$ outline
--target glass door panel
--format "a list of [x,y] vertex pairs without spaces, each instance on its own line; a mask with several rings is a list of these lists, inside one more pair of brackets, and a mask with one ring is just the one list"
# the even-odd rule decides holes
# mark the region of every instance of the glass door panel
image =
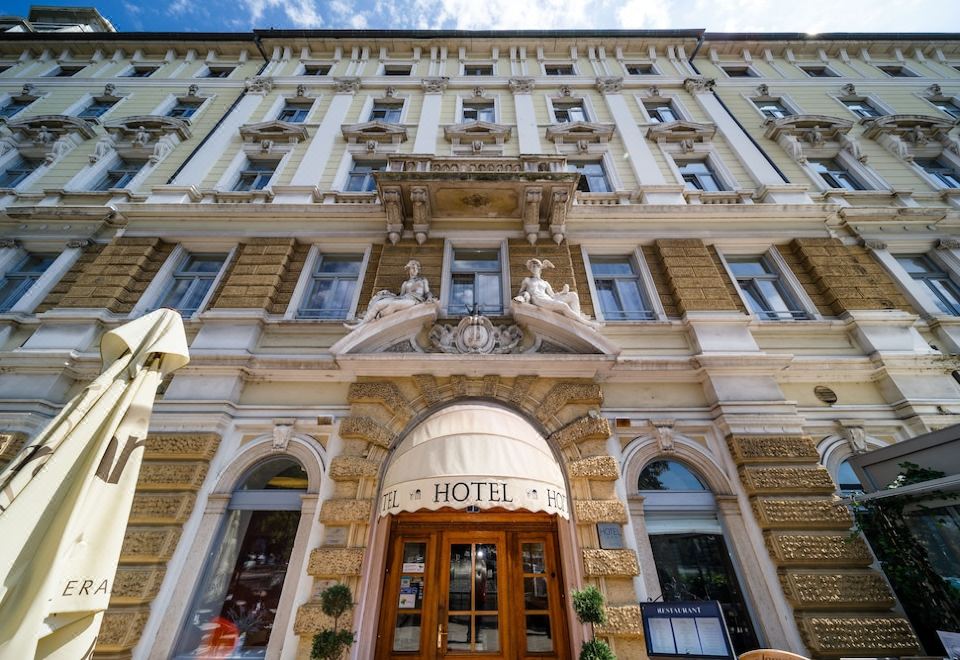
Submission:
[[423,619],[423,601],[425,590],[427,542],[422,541],[402,543],[399,591],[397,601],[397,613],[393,636],[393,650],[401,652],[410,651],[419,651],[421,646],[421,635]]
[[500,632],[500,544],[492,540],[483,542],[449,542],[447,555],[448,569],[446,635],[445,651],[450,655],[494,653],[501,651]]

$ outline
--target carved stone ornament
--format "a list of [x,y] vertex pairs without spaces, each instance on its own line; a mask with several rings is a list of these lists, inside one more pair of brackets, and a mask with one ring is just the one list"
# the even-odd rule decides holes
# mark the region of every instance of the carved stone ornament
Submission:
[[675,434],[673,428],[676,421],[672,419],[650,419],[651,433],[658,445],[659,450],[663,453],[672,453],[674,449]]
[[252,94],[269,94],[273,88],[273,82],[272,78],[266,77],[260,77],[247,78],[244,83],[246,91]]
[[763,97],[770,97],[770,92],[768,84],[760,84],[756,89],[758,96]]
[[857,91],[855,85],[852,83],[846,83],[841,88],[841,93],[846,96],[857,96]]
[[539,186],[533,187],[527,187],[524,194],[523,225],[524,234],[531,245],[535,245],[537,240],[540,224],[540,209],[543,193],[543,188]]
[[496,326],[486,317],[478,314],[472,314],[465,317],[455,326],[451,324],[437,324],[432,327],[428,336],[432,348],[445,353],[480,354],[508,353],[514,351],[520,344],[523,338],[523,331],[516,325],[507,325],[503,324]]
[[531,275],[522,281],[518,294],[513,300],[522,304],[529,304],[553,312],[577,322],[586,324],[592,327],[596,325],[589,317],[581,312],[579,297],[576,291],[571,291],[568,284],[564,284],[560,292],[554,292],[550,284],[541,277],[543,268],[555,268],[551,261],[532,258],[525,263]]
[[301,98],[306,97],[307,89],[305,85],[299,84],[296,89],[296,97]]
[[70,239],[66,244],[67,247],[73,249],[80,249],[85,248],[93,244],[93,241],[90,239]]
[[651,86],[648,91],[648,95],[652,97],[657,97],[661,96],[661,91],[659,87],[655,86]]
[[85,140],[97,137],[90,123],[81,118],[59,115],[40,115],[20,120],[8,121],[6,127],[10,132],[13,144],[26,158],[42,158],[47,165],[53,164]]
[[23,97],[29,97],[36,98],[36,85],[29,83],[23,85],[20,96]]
[[546,128],[546,138],[558,145],[566,143],[578,144],[583,141],[590,143],[604,144],[612,138],[615,128],[615,124],[608,124],[578,121],[551,125]]
[[294,426],[289,423],[278,423],[273,427],[271,450],[277,452],[284,452],[286,451],[293,433]]
[[863,240],[863,245],[869,249],[874,250],[883,250],[887,249],[888,245],[886,242],[878,240],[868,239]]
[[[925,155],[928,145],[939,143],[949,148],[953,138],[948,134],[955,124],[951,121],[937,117],[911,114],[899,114],[861,120],[864,137],[875,140],[900,159],[911,162],[916,155]],[[919,149],[920,154],[914,152]]]
[[483,87],[478,87],[473,88],[473,96],[476,98],[481,98],[485,96],[485,91]]
[[385,122],[381,120],[372,121],[355,124],[344,124],[341,128],[342,135],[349,143],[364,143],[372,140],[376,142],[398,144],[407,140],[408,134],[407,129],[402,125]]
[[807,161],[806,144],[815,149],[821,149],[829,142],[849,151],[859,160],[865,159],[858,144],[847,135],[853,126],[853,120],[840,119],[823,115],[793,115],[781,118],[769,118],[764,121],[765,137],[776,141],[796,161],[803,163]]
[[927,92],[932,96],[938,97],[942,96],[942,87],[938,84],[932,84],[927,88]]
[[395,97],[397,92],[397,88],[393,86],[389,86],[385,88],[384,93],[385,98],[391,99]]
[[388,290],[382,290],[376,293],[371,299],[364,316],[349,323],[345,323],[344,327],[352,330],[372,321],[409,309],[419,304],[434,301],[427,279],[420,275],[422,265],[416,260],[411,260],[404,266],[409,278],[403,282],[398,293],[394,293]]
[[340,77],[338,78],[334,78],[334,90],[336,94],[354,94],[359,91],[361,83],[360,78],[356,77]]
[[519,78],[511,78],[508,83],[513,94],[532,94],[535,84],[534,78],[521,77]]
[[188,86],[187,97],[197,97],[199,93],[199,84],[192,84]]
[[19,243],[16,239],[8,238],[0,238],[0,248],[11,249],[19,247]]
[[569,85],[564,85],[560,87],[559,93],[563,97],[571,97],[573,94],[573,90]]
[[953,250],[960,249],[960,239],[952,239],[939,239],[936,246],[937,249],[946,249]]
[[308,134],[306,127],[300,124],[294,124],[277,120],[244,125],[239,128],[240,134],[244,141],[250,143],[260,143],[262,148],[264,140],[270,142],[270,146],[282,144],[294,145],[307,138]]
[[712,92],[715,85],[715,80],[706,78],[702,76],[686,78],[683,84],[687,92],[692,94],[697,93]]
[[430,77],[421,80],[421,85],[425,94],[442,94],[445,90],[449,81],[449,77]]
[[865,453],[868,449],[863,420],[840,420],[841,432],[844,438],[848,443],[852,452],[856,454]]
[[191,133],[187,122],[179,118],[145,115],[128,117],[109,123],[104,126],[109,136],[98,141],[93,154],[89,157],[91,163],[96,162],[108,154],[110,150],[115,149],[133,158],[146,158],[151,165],[155,165],[165,158],[178,144],[190,137]]
[[623,77],[597,77],[595,85],[596,89],[602,94],[614,94],[622,92],[623,82]]

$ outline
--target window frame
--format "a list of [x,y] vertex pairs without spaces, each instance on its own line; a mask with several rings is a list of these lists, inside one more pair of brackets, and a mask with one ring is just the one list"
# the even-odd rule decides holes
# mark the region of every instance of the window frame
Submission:
[[57,255],[48,267],[26,288],[12,305],[0,314],[30,314],[40,305],[54,287],[73,266],[80,257],[83,251],[81,247],[66,247],[45,243],[29,244],[25,247],[8,248],[0,249],[0,280],[5,279],[10,270],[33,254]]
[[226,254],[224,262],[194,314],[184,319],[194,319],[207,310],[208,305],[226,274],[236,255],[238,244],[228,241],[215,241],[211,242],[200,242],[178,243],[160,267],[127,317],[133,319],[159,308],[167,293],[173,284],[173,275],[175,270],[188,254]]
[[[124,74],[117,77],[136,78],[149,78],[159,71],[162,65],[146,64],[132,64],[124,73]],[[146,75],[135,75],[143,71],[147,71]]]
[[[395,62],[389,61],[387,62],[381,62],[378,71],[378,75],[384,77],[412,77],[415,73],[415,63],[408,61],[397,61]],[[400,69],[405,69],[405,72],[400,73]]]
[[[150,166],[147,160],[139,161],[126,158],[117,153],[114,158],[99,172],[95,179],[90,180],[87,190],[94,192],[107,192],[111,190],[130,190],[130,186],[144,170]],[[132,175],[124,181],[123,175],[112,185],[108,185],[111,175],[115,170]],[[133,172],[132,164],[140,162],[135,172]],[[124,185],[115,185],[122,182]]]
[[[870,118],[874,118],[884,116],[884,111],[876,106],[869,98],[858,99],[844,98],[840,98],[839,101],[848,111],[859,119]],[[873,114],[868,113],[866,114],[859,112],[850,105],[856,104],[869,109]]]
[[[956,96],[923,96],[922,98],[934,107],[937,111],[946,115],[956,121],[960,121],[960,105]],[[940,104],[951,107],[955,110],[952,111],[943,109]]]
[[[477,62],[473,61],[462,61],[460,67],[460,76],[473,78],[478,77],[491,77],[497,75],[496,63],[491,61],[481,61]],[[486,73],[466,73],[471,68],[486,68],[490,71]]]
[[58,62],[57,66],[41,75],[41,77],[50,77],[55,78],[74,77],[90,64],[59,64]]
[[[0,314],[16,313],[18,306],[27,298],[31,291],[56,262],[59,255],[53,252],[19,249],[19,255],[13,258],[0,276],[0,285],[5,285],[9,279],[21,281],[19,285],[14,288],[6,299],[0,299]],[[24,271],[23,268],[34,256],[43,259],[52,257],[50,263],[41,271]]]
[[[248,154],[244,154],[246,162],[242,162],[233,177],[233,183],[229,186],[229,191],[234,192],[244,192],[253,193],[269,189],[273,180],[281,168],[283,158],[256,158],[252,157]],[[240,187],[243,181],[244,176],[257,172],[262,173],[267,171],[262,169],[252,169],[257,163],[272,163],[274,166],[269,176],[263,185],[255,188],[250,186]],[[257,182],[263,174],[255,174],[252,182]]]
[[[934,187],[939,190],[960,190],[960,168],[957,163],[951,161],[949,152],[945,150],[938,156],[914,158],[911,164],[922,173],[923,177]],[[945,181],[942,175],[931,171],[924,167],[921,163],[926,161],[933,161],[939,164],[941,170],[949,170],[949,174],[954,180],[957,185],[951,185]]]
[[[574,171],[581,174],[581,178],[578,182],[576,193],[597,194],[604,194],[615,193],[618,188],[611,177],[610,173],[611,169],[604,154],[598,158],[568,158],[567,161],[568,172],[571,172],[570,167],[574,166]],[[580,164],[595,164],[599,164],[602,171],[604,181],[607,189],[602,191],[594,190],[580,190],[580,181],[588,181],[588,186],[590,177],[585,176],[581,169]]]
[[900,258],[921,258],[937,270],[927,271],[932,275],[939,275],[949,283],[948,288],[953,290],[960,302],[960,279],[954,269],[937,254],[938,250],[906,251],[890,255],[903,276],[897,278],[908,284],[907,288],[913,295],[914,301],[918,303],[925,313],[930,316],[937,316],[945,318],[960,318],[960,305],[956,305],[956,313],[952,313],[941,308],[938,300],[942,302],[948,307],[953,307],[952,303],[943,300],[926,281],[935,277],[925,277],[919,278],[910,273],[901,262]]
[[[119,99],[109,102],[96,97],[91,97],[87,103],[74,115],[78,118],[99,122],[101,118],[113,110],[119,102]],[[99,106],[104,109],[97,114],[85,114],[95,106]]]
[[[752,98],[751,100],[758,113],[765,119],[775,120],[797,115],[798,113],[788,104],[784,102],[783,97],[771,97],[767,100],[762,100],[758,98]],[[780,107],[784,112],[783,116],[772,115],[765,112],[762,106],[764,104],[774,104]]]
[[[180,313],[183,318],[191,319],[195,318],[205,310],[228,266],[233,255],[233,250],[226,252],[213,252],[206,250],[201,251],[195,250],[191,251],[183,248],[182,244],[177,246],[179,250],[176,254],[172,254],[168,259],[173,265],[169,272],[165,273],[163,290],[159,292],[154,303],[153,308],[160,308],[174,289],[180,279],[191,279],[195,282],[199,280],[209,280],[210,284],[197,306],[193,311],[187,314],[179,307],[168,307]],[[182,269],[186,266],[188,261],[195,256],[201,257],[222,256],[223,261],[218,271],[213,275],[193,273],[188,271],[181,274]],[[159,272],[156,278],[160,278]]]
[[[16,190],[20,188],[36,174],[42,171],[46,164],[42,159],[30,159],[22,155],[16,150],[12,150],[12,155],[4,163],[0,164],[0,189],[5,188]],[[20,163],[27,165],[33,164],[33,166],[29,171],[22,169],[21,171],[26,172],[20,179],[12,183],[4,183],[3,179],[10,170],[15,168],[13,166]]]
[[[842,151],[835,155],[820,157],[808,158],[806,166],[817,182],[822,192],[833,192],[854,193],[875,190],[879,189],[872,185],[873,182],[863,180],[861,173],[851,168],[849,162],[845,161]],[[829,174],[835,181],[838,173],[850,178],[855,185],[850,188],[832,185],[830,180],[823,174]],[[817,165],[824,166],[824,161],[830,161],[839,167],[834,170],[827,168],[826,173],[817,169]]]
[[[885,64],[874,64],[874,66],[886,76],[892,78],[912,78],[923,77],[904,63],[893,63]],[[890,70],[896,70],[900,73],[891,73]]]
[[[313,106],[313,99],[307,99],[298,103],[297,98],[284,98],[282,103],[275,117],[276,121],[282,121],[287,123],[300,124],[308,123]],[[299,116],[302,112],[302,119],[284,119],[283,114],[292,110],[295,116]]]
[[[375,178],[373,173],[379,171],[385,171],[389,164],[386,158],[359,158],[355,155],[350,155],[351,161],[348,165],[343,182],[341,186],[341,191],[348,193],[374,193],[377,191]],[[350,190],[351,181],[358,166],[363,167],[365,163],[371,163],[382,164],[382,168],[378,169],[372,169],[368,172],[364,173],[364,181],[369,181],[372,187],[365,187],[359,190]]]
[[[726,78],[734,79],[749,78],[758,78],[762,77],[760,74],[751,63],[744,62],[742,63],[717,63],[717,67],[719,68]],[[744,75],[731,75],[730,70],[741,70],[747,73]]]
[[[405,98],[373,98],[370,106],[363,115],[367,118],[362,120],[364,122],[380,121],[386,123],[402,125],[404,121],[407,103]],[[396,109],[398,113],[396,121],[392,121],[385,118],[378,118],[374,117],[374,113],[378,111],[377,106],[379,105],[388,108]]]
[[[193,78],[208,79],[224,79],[228,78],[237,70],[238,66],[234,64],[211,64],[207,63],[197,73]],[[225,75],[218,75],[221,73],[225,73]]]
[[[555,77],[574,76],[578,75],[577,67],[575,62],[549,61],[543,61],[541,64],[541,75],[548,77]],[[550,73],[551,69],[561,69],[559,68],[569,69],[569,72]]]
[[[775,245],[760,253],[755,250],[732,248],[725,250],[715,245],[715,249],[720,259],[727,276],[734,284],[738,295],[748,314],[752,319],[765,322],[785,322],[794,323],[798,321],[822,320],[823,318],[816,306],[806,293],[800,281],[779,252]],[[781,294],[787,303],[793,305],[797,308],[783,314],[792,313],[790,318],[766,316],[755,311],[738,278],[730,265],[730,261],[739,259],[759,258],[780,284]],[[796,313],[803,313],[803,317],[792,315]]]
[[[627,61],[623,63],[624,75],[638,78],[648,76],[652,76],[663,75],[654,62],[650,61]],[[639,73],[635,73],[629,70],[636,67],[643,67],[648,70]]]
[[[498,123],[500,115],[500,110],[497,98],[479,97],[458,97],[458,103],[457,116],[459,119],[459,123],[465,123],[471,121],[483,121],[489,123]],[[490,119],[485,119],[478,117],[475,119],[469,119],[465,116],[467,108],[481,105],[490,106],[493,115]]]
[[[163,116],[173,118],[189,121],[196,117],[198,113],[205,103],[206,99],[201,100],[195,104],[191,103],[185,103],[179,99],[175,99],[173,105],[166,110]],[[189,115],[175,115],[171,113],[181,106],[188,108],[193,108]]]
[[[716,166],[716,160],[711,153],[680,154],[671,154],[680,179],[686,191],[698,191],[702,193],[721,192],[734,192],[735,188],[732,184],[728,184]],[[717,187],[715,191],[695,184],[690,187],[683,169],[686,164],[703,163]],[[690,173],[689,175],[699,180],[698,173]]]
[[[646,123],[656,124],[665,123],[669,123],[673,121],[682,121],[686,120],[685,114],[679,111],[679,106],[676,100],[672,97],[659,97],[645,97],[638,100],[646,119]],[[664,121],[658,117],[654,118],[650,111],[650,107],[668,107],[676,119],[668,121]]]
[[[809,78],[836,78],[841,77],[839,73],[829,65],[825,63],[810,63],[808,64],[799,64],[795,65]],[[822,71],[824,75],[811,74],[810,70],[818,70]]]
[[[613,323],[630,323],[660,321],[666,321],[667,317],[663,305],[656,288],[655,282],[644,257],[642,249],[638,246],[625,254],[622,249],[615,246],[603,246],[589,247],[581,244],[581,254],[584,264],[591,298],[594,302],[594,314],[598,321]],[[650,314],[650,318],[642,319],[607,319],[603,310],[592,269],[593,259],[598,257],[603,258],[611,258],[615,257],[628,259],[633,267],[642,296]]]
[[[590,110],[588,109],[586,99],[581,97],[568,97],[570,98],[551,99],[550,110],[551,115],[554,124],[561,124],[583,122],[587,123],[592,121]],[[582,119],[569,119],[569,113],[571,109],[578,109],[582,115]],[[566,114],[568,118],[561,121],[558,111]]]
[[[501,304],[499,313],[495,314],[481,311],[480,314],[489,314],[493,316],[503,316],[510,307],[511,293],[510,282],[510,269],[508,247],[506,239],[499,241],[492,241],[485,239],[468,239],[445,239],[440,292],[440,308],[442,317],[456,318],[464,315],[459,314],[455,316],[450,310],[450,304],[453,285],[453,263],[455,250],[497,250],[500,264],[500,282]],[[476,287],[476,279],[473,286]]]
[[[300,276],[297,281],[289,304],[284,314],[284,320],[300,320],[318,322],[333,322],[339,324],[346,320],[355,317],[368,268],[371,252],[371,246],[367,244],[360,246],[342,245],[330,246],[336,248],[321,251],[319,244],[312,244],[309,250]],[[352,298],[344,318],[322,318],[301,315],[302,306],[308,296],[314,280],[313,275],[319,261],[325,255],[331,256],[344,255],[360,255],[360,265]]]
[[[7,119],[12,119],[25,110],[38,99],[34,99],[28,101],[24,101],[10,96],[0,109],[0,118]],[[20,106],[16,111],[10,114],[6,114],[7,109],[22,102],[24,105]]]
[[[333,63],[311,63],[302,63],[302,69],[298,75],[303,76],[315,77],[330,76],[333,69]],[[312,72],[310,71],[315,68],[316,69],[326,69],[322,73]]]

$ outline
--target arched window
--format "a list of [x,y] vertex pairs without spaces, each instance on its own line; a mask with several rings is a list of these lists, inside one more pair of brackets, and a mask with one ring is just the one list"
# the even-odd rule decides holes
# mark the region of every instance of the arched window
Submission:
[[721,604],[735,650],[738,654],[759,647],[753,625],[717,513],[716,499],[703,478],[690,468],[678,461],[658,459],[646,464],[638,479],[638,491],[643,497],[644,520],[655,565],[662,599],[666,602],[680,601],[718,600]]
[[211,548],[204,571],[177,645],[174,658],[261,658],[265,657],[300,518],[301,496],[307,489],[307,475],[302,465],[287,455],[265,459],[250,469],[232,493],[225,521]]
[[838,464],[836,478],[836,483],[841,494],[848,496],[863,493],[863,487],[860,481],[849,462],[849,459],[844,459]]

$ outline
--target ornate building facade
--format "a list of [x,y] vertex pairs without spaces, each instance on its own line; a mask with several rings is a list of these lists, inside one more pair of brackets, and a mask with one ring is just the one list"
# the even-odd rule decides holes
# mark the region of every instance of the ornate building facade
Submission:
[[240,657],[305,658],[324,619],[317,594],[336,580],[353,588],[353,658],[451,657],[572,658],[589,631],[572,616],[569,592],[596,583],[608,600],[609,622],[598,630],[621,659],[648,656],[639,602],[710,598],[721,601],[735,649],[779,648],[819,658],[915,655],[919,641],[838,495],[852,485],[848,457],[955,423],[960,413],[957,354],[960,350],[960,39],[955,35],[742,35],[684,31],[521,33],[261,31],[244,34],[131,34],[109,30],[43,31],[27,21],[0,41],[0,456],[5,461],[97,372],[101,333],[162,305],[182,311],[193,361],[162,387],[97,658],[187,658],[229,647]]

